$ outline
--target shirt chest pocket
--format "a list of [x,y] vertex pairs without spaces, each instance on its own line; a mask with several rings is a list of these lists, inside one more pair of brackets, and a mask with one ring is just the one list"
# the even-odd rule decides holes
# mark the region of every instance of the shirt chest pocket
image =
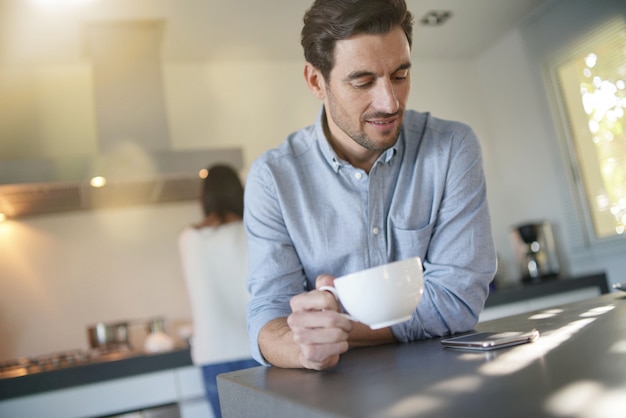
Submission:
[[390,249],[389,260],[401,260],[413,257],[418,256],[424,261],[431,237],[434,226],[434,222],[418,229],[406,229],[395,226],[390,227]]

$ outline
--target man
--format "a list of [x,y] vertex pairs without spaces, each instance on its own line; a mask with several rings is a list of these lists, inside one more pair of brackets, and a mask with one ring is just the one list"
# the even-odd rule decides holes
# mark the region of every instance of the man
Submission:
[[[247,179],[244,218],[249,240],[249,289],[252,297],[248,307],[248,328],[253,356],[260,362],[277,366],[320,370],[333,367],[350,347],[409,341],[471,330],[475,326],[495,273],[496,264],[479,143],[469,127],[405,109],[410,87],[412,17],[403,0],[317,0],[305,15],[301,41],[306,60],[303,74],[310,91],[324,104],[315,124],[291,134],[281,146],[264,154],[252,166]],[[316,289],[333,283],[334,278],[372,266],[416,256],[422,257],[425,273],[425,292],[411,320],[376,332],[339,314],[339,307],[332,294]]]

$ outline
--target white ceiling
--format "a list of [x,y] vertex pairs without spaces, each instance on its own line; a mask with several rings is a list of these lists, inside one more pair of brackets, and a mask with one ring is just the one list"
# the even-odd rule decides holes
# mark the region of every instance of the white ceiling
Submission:
[[[165,60],[244,59],[298,59],[302,57],[299,41],[302,16],[312,0],[75,0],[0,0],[0,64],[12,62],[24,63],[63,62],[86,59],[81,27],[89,21],[141,19],[163,19],[165,23],[162,53]],[[415,57],[425,59],[461,59],[475,56],[530,14],[534,9],[551,0],[406,0],[416,19],[413,52]],[[449,21],[441,27],[424,27],[417,22],[430,10],[449,10],[453,13]],[[37,8],[37,3],[55,3],[55,8]]]

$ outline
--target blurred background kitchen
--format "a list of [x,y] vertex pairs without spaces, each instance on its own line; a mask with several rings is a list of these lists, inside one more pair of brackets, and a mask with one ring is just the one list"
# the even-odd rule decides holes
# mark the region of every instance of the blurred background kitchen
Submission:
[[[178,339],[191,317],[177,250],[177,236],[184,226],[202,216],[196,200],[199,184],[196,171],[218,160],[235,165],[244,175],[251,162],[265,150],[282,142],[287,134],[312,122],[320,107],[302,81],[303,59],[299,42],[301,18],[310,0],[225,1],[177,0],[1,0],[0,5],[0,210],[6,217],[0,224],[0,360],[88,347],[86,328],[95,323],[163,317],[173,338]],[[624,19],[624,2],[617,0],[450,0],[407,0],[418,21],[434,10],[452,10],[451,18],[441,26],[415,25],[410,107],[471,125],[482,142],[492,217],[500,261],[499,282],[518,282],[521,274],[511,242],[511,227],[522,223],[547,220],[551,225],[562,275],[604,271],[612,283],[622,279],[626,266],[624,233],[597,237],[580,198],[562,121],[551,105],[552,90],[542,73],[547,58],[557,55],[578,34],[614,17]],[[98,191],[87,184],[93,175],[104,175],[108,183]]]

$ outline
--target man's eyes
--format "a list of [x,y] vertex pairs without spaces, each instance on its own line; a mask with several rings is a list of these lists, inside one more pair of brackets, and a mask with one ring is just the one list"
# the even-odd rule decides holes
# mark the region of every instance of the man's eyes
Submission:
[[369,87],[373,85],[373,81],[367,81],[363,82],[353,82],[353,86],[358,89],[364,89]]
[[400,81],[407,79],[409,72],[408,70],[402,70],[395,74],[392,78],[393,78]]
[[[352,83],[353,87],[360,89],[365,89],[370,87],[374,85],[376,79],[368,79],[366,80],[354,80]],[[392,81],[401,82],[407,79],[408,76],[408,72],[403,71],[391,77]]]

